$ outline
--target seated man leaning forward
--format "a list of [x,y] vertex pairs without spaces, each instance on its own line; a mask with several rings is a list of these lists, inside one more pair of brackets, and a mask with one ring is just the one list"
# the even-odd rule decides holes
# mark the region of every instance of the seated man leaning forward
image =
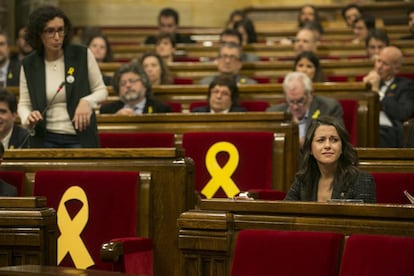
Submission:
[[152,113],[160,113],[171,112],[170,106],[164,104],[152,98],[151,83],[143,69],[137,63],[129,63],[131,64],[126,64],[120,67],[116,72],[113,79],[113,90],[119,95],[120,100],[106,104],[101,106],[100,111],[101,114],[130,115]]
[[343,111],[341,105],[336,99],[320,96],[312,95],[313,88],[310,78],[305,74],[301,72],[289,72],[284,79],[283,87],[285,98],[285,103],[280,104],[269,107],[266,111],[289,111],[292,115],[292,120],[299,125],[299,140],[301,147],[303,144],[306,130],[312,120],[317,118],[322,115],[329,115],[338,118],[342,122]]
[[[250,78],[240,75],[239,73],[242,67],[242,58],[243,54],[242,51],[241,46],[233,43],[225,43],[220,46],[218,56],[216,60],[217,67],[220,74],[234,76],[238,84],[256,84],[257,82]],[[200,84],[209,85],[217,75],[212,75],[214,76],[209,76],[204,78],[200,80]]]
[[204,112],[217,113],[240,112],[244,112],[247,110],[243,107],[238,105],[239,96],[237,84],[234,77],[226,75],[218,75],[210,84],[208,90],[208,105],[194,108],[191,112]]

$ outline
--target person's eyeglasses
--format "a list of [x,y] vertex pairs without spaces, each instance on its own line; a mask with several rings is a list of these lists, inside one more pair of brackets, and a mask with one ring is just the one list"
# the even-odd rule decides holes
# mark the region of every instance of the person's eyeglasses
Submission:
[[226,60],[228,59],[233,62],[233,61],[240,60],[240,57],[233,55],[219,55],[218,58],[221,59]]
[[130,79],[123,81],[121,81],[119,85],[121,86],[119,87],[123,87],[125,86],[129,83],[134,84],[142,80],[139,78],[135,78],[137,79]]
[[303,96],[301,99],[297,100],[287,100],[288,105],[293,106],[295,105],[300,106],[304,106],[306,102],[307,99],[306,96]]
[[62,28],[54,29],[56,28],[48,28],[43,31],[46,35],[48,38],[52,38],[55,37],[56,32],[60,37],[61,37],[65,35],[65,30],[62,26]]

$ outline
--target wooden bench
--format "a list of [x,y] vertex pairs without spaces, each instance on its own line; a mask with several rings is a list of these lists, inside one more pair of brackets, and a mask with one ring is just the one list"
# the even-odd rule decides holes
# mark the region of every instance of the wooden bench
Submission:
[[[317,53],[319,57],[331,57],[331,58],[348,60],[351,56],[366,56],[365,44],[355,44],[343,42],[326,42],[322,41],[318,49]],[[276,60],[281,58],[292,57],[296,56],[292,45],[281,45],[269,38],[269,42],[267,44],[261,43],[257,43],[246,45],[243,48],[244,52],[254,54],[260,57]],[[213,59],[218,56],[219,45],[215,42],[213,46],[206,47],[201,44],[196,44],[178,45],[176,52],[177,57],[183,56],[205,58]],[[139,45],[128,43],[119,43],[114,45],[113,44],[114,59],[130,59],[137,58],[144,53],[155,49],[153,45]],[[411,56],[414,49],[414,42],[409,40],[395,40],[392,44],[397,46],[402,50],[404,54]],[[348,41],[352,39],[350,35]]]
[[44,197],[0,197],[0,245],[1,249],[0,262],[0,266],[8,266],[29,264],[48,265],[56,265],[57,261],[57,238],[58,234],[57,225],[57,219],[55,210],[48,208]]
[[[378,145],[379,121],[379,100],[377,94],[367,91],[363,83],[316,83],[314,86],[314,94],[342,99],[356,99],[358,102],[358,120],[357,124],[358,140],[358,146],[363,147],[374,147]],[[198,101],[206,101],[208,88],[204,85],[163,85],[153,87],[153,92],[156,98],[165,102],[171,101],[181,103],[183,112],[188,112],[190,103]],[[239,87],[240,100],[253,101],[267,101],[271,104],[276,104],[284,101],[283,89],[281,84],[261,84],[259,85],[244,85]],[[117,99],[112,90],[110,92],[109,101]]]
[[182,133],[188,132],[229,131],[267,131],[275,133],[274,152],[274,179],[273,187],[278,190],[285,190],[284,183],[290,183],[297,169],[299,156],[298,131],[297,125],[290,122],[291,118],[290,114],[279,112],[270,113],[258,112],[252,112],[248,114],[242,113],[216,114],[201,113],[197,114],[180,113],[160,114],[147,114],[144,116],[128,116],[98,115],[97,118],[99,132],[166,132],[175,133],[177,137],[177,147],[181,146]]
[[184,264],[187,269],[183,272],[183,276],[198,275],[205,276],[213,274],[219,276],[230,275],[235,240],[239,231],[246,229],[265,229],[337,232],[347,235],[358,233],[369,234],[380,234],[406,236],[414,236],[414,209],[409,205],[393,205],[338,203],[328,203],[269,201],[229,200],[211,199],[201,201],[199,210],[193,210],[181,214],[178,220],[179,229],[178,244],[184,259]]
[[[328,77],[331,76],[342,76],[346,77],[348,81],[355,81],[356,77],[360,77],[365,75],[373,69],[373,62],[365,59],[357,59],[353,60],[322,60],[321,62],[324,74]],[[254,62],[244,63],[240,74],[252,77],[259,77],[268,79],[269,82],[274,83],[278,83],[287,73],[292,71],[293,61],[265,61],[261,62]],[[184,78],[191,79],[195,85],[204,77],[217,74],[217,67],[215,63],[211,62],[179,62],[169,65],[169,69],[173,77]],[[99,64],[102,72],[107,75],[111,75],[123,64],[119,62],[115,62],[111,63],[103,63]],[[402,68],[401,73],[412,73],[414,70],[414,58],[410,57],[404,59],[404,63]]]
[[25,191],[25,196],[31,196],[33,188],[33,179],[36,171],[41,170],[124,170],[139,171],[141,176],[146,177],[146,181],[141,181],[141,198],[147,193],[149,199],[145,201],[140,200],[139,224],[141,228],[136,231],[141,236],[153,238],[154,246],[154,275],[168,275],[181,276],[180,271],[181,261],[176,244],[177,230],[176,220],[181,213],[195,207],[194,184],[194,168],[192,160],[183,157],[182,151],[172,148],[150,148],[146,149],[36,149],[6,150],[2,164],[2,170],[22,171],[26,172],[27,180]]

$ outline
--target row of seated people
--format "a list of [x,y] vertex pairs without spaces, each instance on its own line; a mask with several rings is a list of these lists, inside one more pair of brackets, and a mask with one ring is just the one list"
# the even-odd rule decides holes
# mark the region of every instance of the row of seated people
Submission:
[[277,274],[284,275],[338,275],[342,276],[353,275],[411,275],[411,260],[414,256],[412,249],[414,245],[414,237],[384,235],[352,234],[347,238],[342,233],[326,232],[314,232],[308,231],[248,229],[240,231],[236,238],[233,250],[233,257],[231,271],[231,276],[256,275],[273,275]]

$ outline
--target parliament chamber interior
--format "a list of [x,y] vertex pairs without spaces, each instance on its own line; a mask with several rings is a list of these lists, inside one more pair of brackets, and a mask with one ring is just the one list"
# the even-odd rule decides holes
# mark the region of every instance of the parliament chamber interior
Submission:
[[[387,36],[388,43],[380,47],[398,49],[402,61],[392,78],[414,81],[414,1],[324,1],[304,2],[242,0],[223,3],[218,1],[104,1],[94,0],[82,1],[57,0],[49,1],[0,1],[0,25],[7,35],[10,55],[19,55],[18,28],[27,24],[32,11],[44,4],[52,4],[61,9],[72,22],[71,43],[91,48],[89,41],[96,36],[105,38],[112,57],[95,61],[102,75],[107,97],[92,110],[96,125],[99,148],[54,148],[6,146],[0,167],[0,179],[15,187],[18,196],[0,196],[0,275],[126,275],[159,276],[330,275],[411,275],[414,253],[414,82],[400,105],[400,113],[387,116],[393,120],[398,116],[399,147],[381,147],[382,116],[389,111],[385,103],[398,96],[399,85],[389,83],[390,92],[382,92],[366,81],[369,73],[389,66],[380,51],[370,57],[368,38],[358,39],[357,18],[372,17],[375,27],[367,31],[366,37],[378,29]],[[308,99],[333,99],[341,111],[339,136],[343,140],[339,160],[355,156],[347,165],[367,174],[374,184],[375,203],[353,198],[334,198],[335,186],[329,200],[319,200],[318,180],[312,179],[315,200],[288,200],[292,185],[308,170],[318,168],[303,164],[316,156],[313,140],[304,135],[301,124],[324,119],[323,106],[307,114],[301,123],[292,108],[305,106]],[[158,112],[155,104],[143,110],[143,114],[121,115],[103,113],[103,106],[126,102],[120,91],[136,82],[146,87],[145,97],[166,105],[171,112]],[[323,79],[309,79],[312,90],[302,99],[288,100],[289,74],[297,70],[298,55],[303,52],[311,52],[318,60],[311,70],[321,69]],[[212,76],[216,82],[218,74],[231,75],[236,88],[228,92],[243,112],[213,111],[214,86],[202,82]],[[151,72],[146,70],[144,59],[146,54],[159,55],[159,70],[167,70],[166,82],[152,82]],[[165,37],[159,13],[164,8],[176,10],[179,16],[175,32]],[[122,70],[128,64],[138,64],[146,78],[122,80]],[[301,39],[299,33],[303,29],[312,31],[316,48],[297,51]],[[167,60],[157,49],[164,37],[173,38],[172,50]],[[27,73],[23,84],[4,85],[19,101],[29,79]],[[88,76],[64,70],[67,92],[72,83]],[[344,7],[361,8],[353,24],[348,27]],[[246,21],[253,25],[254,41],[242,41],[252,30],[239,31],[237,23]],[[222,42],[225,30],[235,30],[241,40],[236,43]],[[227,44],[238,49],[239,57],[221,53]],[[241,65],[236,72],[224,73],[221,66],[230,68],[232,63]],[[333,185],[344,182],[351,174],[332,179]],[[235,11],[244,18],[231,22],[230,15]],[[20,128],[25,122],[16,114],[14,124]],[[3,124],[2,111],[3,101],[0,96],[0,132]],[[268,110],[283,104],[289,108],[278,111]],[[52,29],[53,38],[60,37],[59,29]],[[311,9],[311,19],[306,19],[305,8]],[[321,177],[318,169],[311,177]],[[195,112],[207,106],[208,112]],[[3,144],[9,141],[10,136],[2,138]],[[351,187],[351,195],[359,192]],[[301,195],[312,191],[300,190]],[[403,109],[411,112],[403,116]]]

